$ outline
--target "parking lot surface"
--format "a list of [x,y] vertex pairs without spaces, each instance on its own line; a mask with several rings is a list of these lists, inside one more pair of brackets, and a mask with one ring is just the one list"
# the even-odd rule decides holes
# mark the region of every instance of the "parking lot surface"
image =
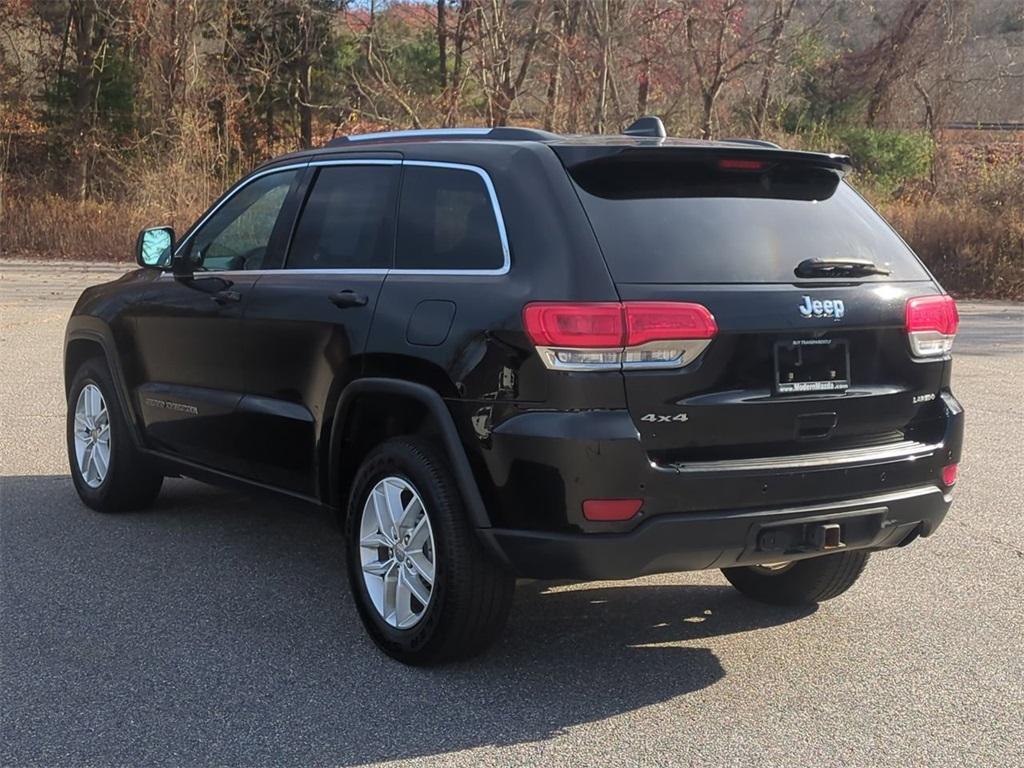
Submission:
[[170,480],[153,511],[108,517],[87,510],[74,493],[65,456],[61,347],[65,322],[81,288],[123,273],[124,266],[0,263],[0,766],[217,765],[351,766],[375,763],[457,766],[807,765],[811,766],[1024,765],[1024,307],[964,301],[954,369],[954,390],[967,409],[967,439],[954,508],[936,535],[902,550],[877,554],[851,592],[814,610],[769,608],[744,599],[716,572],[660,576],[625,582],[555,585],[521,582],[505,636],[489,653],[471,662],[430,670],[406,668],[379,654],[365,636],[347,592],[340,537],[328,514],[295,503],[212,488],[190,480]]

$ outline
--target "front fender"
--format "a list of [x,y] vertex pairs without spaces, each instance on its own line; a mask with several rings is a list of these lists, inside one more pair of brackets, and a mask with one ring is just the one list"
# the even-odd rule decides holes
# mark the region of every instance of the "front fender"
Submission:
[[116,397],[129,426],[133,441],[138,448],[145,449],[141,427],[131,400],[113,334],[108,324],[102,319],[88,315],[73,315],[68,322],[65,333],[63,362],[65,391],[66,397],[69,392],[72,378],[77,367],[77,358],[72,354],[77,343],[86,343],[100,349],[105,362],[114,382]]

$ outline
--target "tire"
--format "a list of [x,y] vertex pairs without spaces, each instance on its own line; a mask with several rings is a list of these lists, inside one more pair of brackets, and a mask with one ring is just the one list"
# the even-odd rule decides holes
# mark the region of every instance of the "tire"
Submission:
[[[368,454],[358,471],[352,487],[346,521],[346,544],[350,587],[362,621],[372,639],[383,652],[408,665],[430,665],[470,658],[487,648],[503,629],[509,612],[515,583],[514,577],[486,554],[469,523],[444,451],[422,438],[397,438],[383,443]],[[394,498],[401,522],[393,547],[380,538],[394,536],[386,502]],[[425,604],[415,597],[427,595]]]
[[847,591],[856,582],[866,565],[869,556],[866,551],[847,551],[793,562],[777,570],[771,570],[765,566],[739,567],[722,569],[722,573],[731,584],[746,596],[761,602],[778,605],[813,605],[836,597]]
[[[163,476],[152,467],[151,463],[135,446],[117,397],[112,378],[102,358],[87,359],[75,373],[69,392],[66,427],[70,473],[79,496],[86,505],[97,511],[109,513],[143,509],[151,505],[160,491]],[[88,389],[91,397],[97,390],[100,398],[97,402],[103,407],[97,419],[75,417],[83,391]],[[92,440],[92,430],[85,429],[88,424],[95,426],[96,442],[92,444],[95,456],[91,464],[88,458],[80,459],[81,443],[76,443],[76,421],[80,431],[78,435],[88,443]],[[106,471],[99,473],[102,439],[106,435]]]

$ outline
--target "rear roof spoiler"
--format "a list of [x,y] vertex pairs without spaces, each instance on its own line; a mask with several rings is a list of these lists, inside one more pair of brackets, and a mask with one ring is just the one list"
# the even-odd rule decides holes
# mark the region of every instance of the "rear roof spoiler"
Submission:
[[772,164],[797,164],[831,170],[843,177],[853,169],[851,159],[845,155],[778,149],[767,146],[735,142],[731,143],[721,142],[706,144],[662,144],[655,146],[589,145],[551,144],[552,148],[566,167],[570,169],[592,162],[630,159],[655,163],[689,159],[723,159],[728,158],[756,160]]

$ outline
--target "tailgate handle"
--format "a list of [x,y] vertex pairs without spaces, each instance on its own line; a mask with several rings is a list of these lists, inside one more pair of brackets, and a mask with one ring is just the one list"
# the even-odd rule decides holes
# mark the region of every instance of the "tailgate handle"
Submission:
[[799,415],[796,420],[796,438],[800,440],[823,439],[829,437],[837,425],[838,418],[836,412],[824,412]]

